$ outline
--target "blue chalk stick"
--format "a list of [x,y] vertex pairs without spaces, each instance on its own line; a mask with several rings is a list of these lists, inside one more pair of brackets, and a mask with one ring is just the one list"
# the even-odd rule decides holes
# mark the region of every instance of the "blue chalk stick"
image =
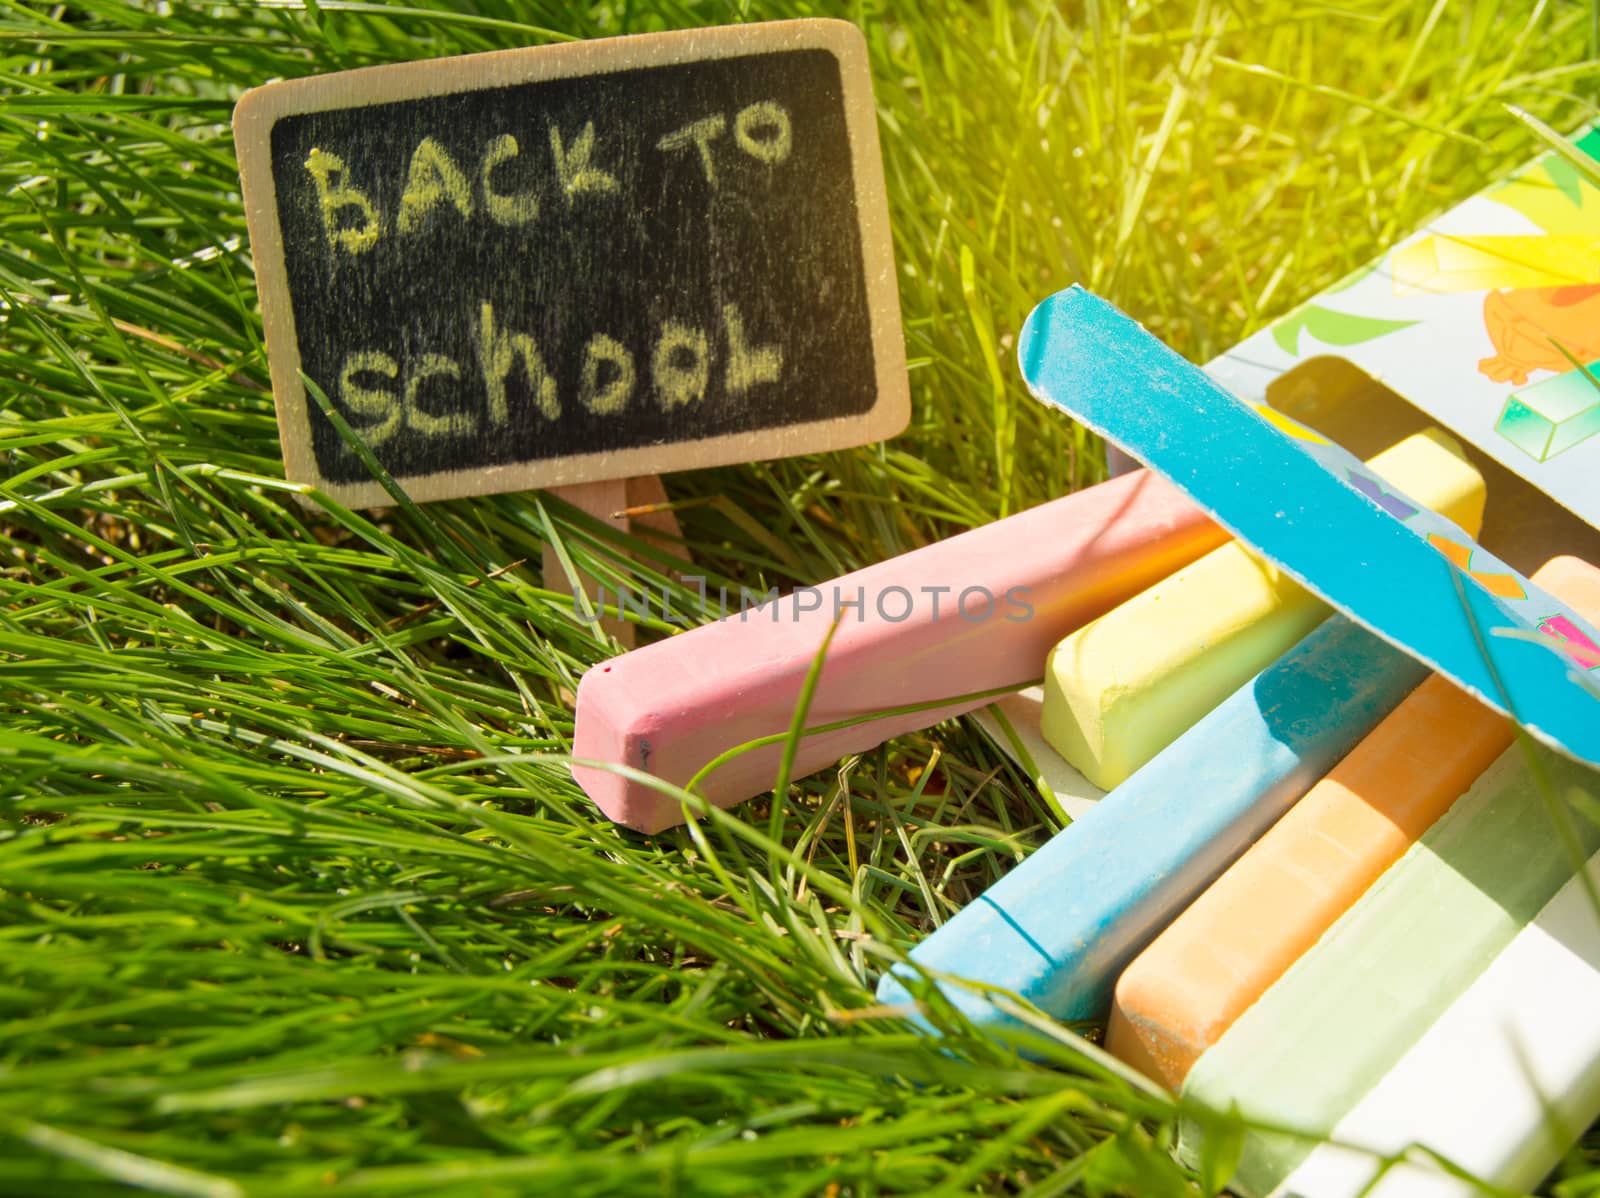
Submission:
[[[1060,1021],[1104,1018],[1118,974],[1145,946],[1426,676],[1425,667],[1344,617],[1334,616],[1211,712],[1081,818],[1067,827],[910,953],[917,965],[1013,992]],[[943,992],[975,1022],[990,1026],[1014,1021],[969,988],[948,985]],[[877,996],[888,1004],[910,999],[900,968],[882,978]]]

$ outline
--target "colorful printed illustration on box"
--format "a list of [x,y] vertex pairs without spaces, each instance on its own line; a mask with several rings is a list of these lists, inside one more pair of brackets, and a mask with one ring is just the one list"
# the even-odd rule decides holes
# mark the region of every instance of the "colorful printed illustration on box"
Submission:
[[[1302,363],[1331,353],[1357,366],[1593,524],[1600,525],[1600,311],[1600,191],[1570,163],[1552,152],[1452,210],[1366,268],[1227,352],[1205,368],[1214,378],[1243,399],[1263,400],[1269,384]],[[1578,138],[1579,148],[1600,160],[1600,128]]]

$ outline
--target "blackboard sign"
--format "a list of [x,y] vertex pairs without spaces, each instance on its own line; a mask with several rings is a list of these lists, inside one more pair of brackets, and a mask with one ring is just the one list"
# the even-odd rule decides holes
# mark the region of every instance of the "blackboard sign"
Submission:
[[602,40],[374,68],[267,85],[242,97],[233,118],[288,476],[356,506],[391,500],[301,384],[312,379],[380,462],[416,500],[565,484],[840,448],[897,434],[909,419],[904,353],[865,44],[848,22],[807,20]]

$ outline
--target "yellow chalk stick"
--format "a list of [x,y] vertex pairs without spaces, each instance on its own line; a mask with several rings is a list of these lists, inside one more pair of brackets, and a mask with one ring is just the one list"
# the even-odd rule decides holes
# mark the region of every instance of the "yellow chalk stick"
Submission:
[[[1212,708],[1289,649],[1329,613],[1325,603],[1236,541],[1217,549],[1065,638],[1052,652],[1047,663],[1041,729],[1048,744],[1095,785],[1109,790],[1123,781]],[[1432,430],[1408,438],[1370,460],[1369,467],[1389,484],[1476,535],[1482,519],[1485,486],[1456,443],[1445,434]]]

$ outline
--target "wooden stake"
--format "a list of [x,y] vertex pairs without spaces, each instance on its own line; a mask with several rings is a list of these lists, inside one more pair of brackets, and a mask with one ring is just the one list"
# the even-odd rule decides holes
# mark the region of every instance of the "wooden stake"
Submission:
[[[630,478],[590,482],[549,489],[549,493],[616,529],[651,540],[691,565],[692,559],[682,542],[680,528],[674,513],[663,506],[669,501],[658,474]],[[543,576],[546,589],[566,594],[573,594],[572,581],[553,547],[546,545],[543,557]],[[636,627],[625,620],[608,617],[601,620],[601,628],[627,648],[632,648],[636,640]],[[579,572],[577,581],[592,601],[597,595],[600,584],[589,575]],[[631,516],[625,513],[637,508],[657,508]]]

